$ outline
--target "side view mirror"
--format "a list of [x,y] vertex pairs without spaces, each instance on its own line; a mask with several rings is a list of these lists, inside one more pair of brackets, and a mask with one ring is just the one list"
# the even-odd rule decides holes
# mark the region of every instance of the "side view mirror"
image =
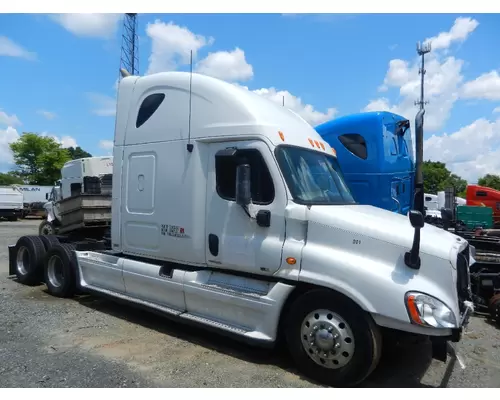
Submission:
[[251,202],[251,169],[249,164],[241,164],[237,166],[236,175],[236,193],[235,195],[236,199],[236,203],[241,206],[248,206]]
[[414,229],[415,230],[414,235],[412,247],[410,251],[405,253],[404,258],[405,264],[409,267],[416,270],[420,269],[420,259],[419,255],[420,239],[420,229],[424,227],[424,218],[421,212],[417,210],[410,210],[409,215],[410,222]]
[[423,228],[424,226],[424,219],[423,214],[416,210],[410,210],[409,215],[410,222],[413,227],[416,228]]

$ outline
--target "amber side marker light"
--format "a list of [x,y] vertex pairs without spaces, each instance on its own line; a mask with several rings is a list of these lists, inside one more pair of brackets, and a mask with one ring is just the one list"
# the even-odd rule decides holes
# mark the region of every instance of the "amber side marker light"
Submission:
[[406,302],[407,300],[408,309],[410,316],[414,323],[421,324],[419,325],[424,325],[420,318],[420,315],[418,311],[417,307],[415,303],[415,296],[411,295],[409,296],[408,296]]
[[279,131],[278,132],[278,133],[282,141],[286,141],[285,140],[283,132]]
[[286,260],[286,261],[289,265],[293,265],[296,264],[296,259],[292,257],[288,257]]

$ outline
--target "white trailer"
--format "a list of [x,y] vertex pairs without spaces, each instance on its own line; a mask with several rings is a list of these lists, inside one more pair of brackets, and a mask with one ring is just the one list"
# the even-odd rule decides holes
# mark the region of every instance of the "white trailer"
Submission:
[[80,291],[103,295],[154,311],[183,322],[192,323],[256,344],[271,346],[283,338],[299,369],[307,376],[333,386],[349,386],[361,382],[375,369],[381,355],[383,333],[394,332],[432,338],[435,357],[445,361],[447,343],[458,341],[471,312],[469,271],[471,248],[464,239],[425,223],[420,212],[411,212],[407,217],[374,207],[356,204],[344,181],[332,149],[311,126],[285,108],[244,89],[207,76],[172,71],[143,77],[129,76],[120,80],[115,127],[111,238],[109,242],[62,244],[52,237],[53,243],[44,245],[38,236],[21,237],[10,249],[10,271],[26,284],[44,280],[52,296],[69,297]]
[[11,186],[0,186],[0,218],[5,218],[10,221],[14,221],[23,216],[23,193],[15,187]]

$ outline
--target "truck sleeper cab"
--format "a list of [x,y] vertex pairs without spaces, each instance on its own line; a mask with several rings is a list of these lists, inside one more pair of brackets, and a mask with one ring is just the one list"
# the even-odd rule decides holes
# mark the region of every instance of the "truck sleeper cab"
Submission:
[[[75,289],[70,278],[74,274],[79,289],[124,300],[186,322],[194,322],[244,340],[271,346],[282,336],[300,371],[314,379],[335,386],[351,386],[363,381],[376,367],[382,350],[382,332],[385,328],[440,339],[444,347],[448,340],[457,341],[470,312],[467,302],[469,249],[466,240],[415,219],[415,230],[406,217],[374,207],[356,204],[346,183],[332,149],[312,127],[295,114],[247,90],[207,76],[192,74],[180,72],[169,72],[140,77],[123,77],[119,87],[114,145],[112,228],[111,251],[76,249],[74,259],[67,256],[68,244],[55,245],[46,253],[44,270],[49,291],[56,296],[71,296]],[[411,250],[417,227],[421,234],[418,269],[405,265],[405,254]],[[67,259],[66,280],[53,283],[56,258]],[[192,102],[191,121],[187,105]]]
[[415,169],[409,121],[399,115],[389,112],[381,112],[377,111],[353,114],[337,118],[319,125],[314,128],[336,151],[337,157],[344,173],[345,179],[357,202],[382,208],[391,211],[406,215],[411,208]]

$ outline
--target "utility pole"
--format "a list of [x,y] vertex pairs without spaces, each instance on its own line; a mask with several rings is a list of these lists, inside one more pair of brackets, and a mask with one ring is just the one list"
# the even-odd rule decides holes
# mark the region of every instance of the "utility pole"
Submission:
[[415,118],[416,153],[415,178],[415,189],[414,194],[413,209],[421,212],[425,217],[424,202],[424,185],[422,168],[423,166],[423,130],[425,109],[424,107],[428,102],[425,101],[424,94],[424,77],[426,72],[425,69],[425,55],[431,51],[431,47],[430,43],[423,45],[419,41],[417,44],[417,52],[421,59],[421,66],[418,73],[421,75],[421,83],[420,100],[414,103],[419,106],[419,110]]

